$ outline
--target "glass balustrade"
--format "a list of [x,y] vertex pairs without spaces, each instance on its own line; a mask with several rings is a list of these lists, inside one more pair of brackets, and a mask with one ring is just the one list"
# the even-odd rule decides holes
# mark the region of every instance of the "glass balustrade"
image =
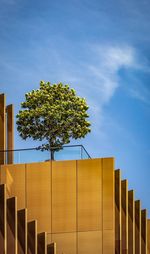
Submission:
[[[31,148],[27,149],[18,149],[10,151],[6,150],[7,151],[0,151],[0,158],[5,158],[5,163],[7,164],[12,162],[12,160],[14,164],[24,163],[41,162],[49,161],[50,159],[50,151],[41,151],[36,148]],[[52,149],[56,152],[54,152],[54,158],[56,161],[61,160],[73,160],[86,159],[90,159],[90,156],[84,147],[85,146],[79,145],[74,145],[70,146],[63,146],[63,148],[61,150],[57,151],[54,150],[57,148]]]

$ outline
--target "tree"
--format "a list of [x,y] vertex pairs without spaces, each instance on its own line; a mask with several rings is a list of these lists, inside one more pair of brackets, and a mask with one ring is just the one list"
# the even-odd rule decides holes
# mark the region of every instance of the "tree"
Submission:
[[75,90],[70,88],[69,85],[64,85],[61,83],[55,84],[51,84],[48,82],[40,81],[40,88],[25,94],[25,101],[21,103],[21,109],[17,115],[17,129],[20,135],[23,139],[32,138],[35,140],[44,141],[45,143],[38,147],[42,151],[46,150],[50,150],[51,154],[51,159],[54,159],[54,151],[62,149],[62,145],[69,143],[71,138],[76,139],[80,138],[85,137],[86,134],[90,132],[90,122],[86,120],[89,116],[87,113],[88,106],[84,98],[77,97]]

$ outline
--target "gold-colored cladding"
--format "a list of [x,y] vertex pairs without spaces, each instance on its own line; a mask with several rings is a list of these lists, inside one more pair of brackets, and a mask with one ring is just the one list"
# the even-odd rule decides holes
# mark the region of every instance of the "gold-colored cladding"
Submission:
[[26,206],[28,210],[28,219],[31,220],[35,219],[38,220],[38,232],[42,232],[45,231],[50,233],[51,231],[51,162],[41,162],[43,163],[38,163],[26,164],[26,202],[27,202]]
[[78,253],[76,251],[76,233],[63,233],[61,234],[52,234],[52,242],[56,242],[57,246],[57,254],[61,254],[63,253],[70,254],[74,254]]
[[103,210],[103,230],[110,230],[114,229],[114,222],[115,218],[114,213],[114,175],[114,159],[112,158],[104,158],[103,160],[102,158],[103,174],[102,178],[103,190],[103,196],[102,200]]
[[78,202],[77,207],[77,213],[78,223],[77,230],[80,231],[98,230],[102,230],[102,160],[100,159],[94,159],[90,160],[81,160],[77,161],[77,198]]
[[103,244],[102,246],[103,250],[102,254],[115,254],[115,239],[114,234],[116,233],[112,230],[106,230],[104,231],[103,232]]
[[150,254],[150,219],[147,219],[147,254]]
[[[17,197],[8,198],[6,201],[6,189],[5,185],[0,185],[0,254],[56,254],[56,244],[54,243],[47,245],[47,233],[45,232],[37,234],[37,221],[31,221],[27,223],[27,209],[17,210]],[[7,216],[6,214],[7,211]]]
[[135,205],[134,200],[134,194],[133,190],[129,190],[131,191],[128,191],[128,254],[135,254],[135,210],[134,203]]
[[27,209],[22,209],[17,212],[17,216],[18,222],[17,221],[18,227],[18,238],[17,236],[18,242],[17,240],[18,246],[18,254],[27,254]]
[[[7,117],[7,150],[14,150],[14,109],[12,104],[6,107]],[[9,151],[11,152],[7,152],[7,164],[12,164],[13,162],[14,156],[13,151]]]
[[76,161],[65,161],[55,162],[56,161],[52,162],[52,233],[73,232],[77,231],[76,230]]
[[140,200],[136,200],[135,203],[135,254],[141,254],[141,207]]
[[127,180],[123,180],[121,183],[121,203],[122,207],[121,216],[121,222],[122,226],[121,231],[121,236],[122,242],[121,240],[122,250],[122,254],[127,254],[128,252],[128,184]]
[[6,254],[6,189],[5,185],[0,185],[0,254]]
[[1,183],[6,183],[7,197],[17,196],[17,205],[18,209],[24,209],[22,208],[26,207],[25,200],[25,164],[17,164],[13,165],[2,165],[1,168]]
[[78,254],[89,254],[93,253],[96,254],[103,253],[102,250],[102,231],[90,231],[88,232],[78,232]]
[[47,254],[47,234],[44,232],[40,233],[39,233],[37,237],[37,244],[38,248],[37,253],[40,254]]
[[114,207],[115,202],[115,198],[114,181],[115,176],[114,175],[114,158],[106,158],[102,159],[102,166],[103,170],[102,177],[102,186],[103,184],[102,193],[102,208],[103,214],[102,212],[103,240],[103,244],[102,242],[103,250],[103,254],[111,254],[115,253],[115,205]]
[[49,245],[52,241],[52,234],[51,233],[47,233],[47,242]]
[[35,221],[32,221],[28,222],[27,227],[27,253],[30,254],[38,254],[37,251],[37,221],[33,220]]
[[[0,139],[0,151],[2,151],[6,150],[6,111],[5,113],[6,98],[4,94],[0,94],[0,136],[1,134]],[[6,155],[5,152],[0,152],[0,165],[5,164]]]
[[17,242],[17,199],[16,197],[12,197],[12,198],[7,199],[7,253],[16,254],[18,254],[17,247],[18,247]]
[[52,244],[48,244],[47,249],[47,254],[56,254],[56,243],[50,243]]
[[147,254],[147,213],[146,209],[142,210],[141,211],[141,254]]
[[120,254],[121,252],[121,174],[120,170],[116,170],[115,173],[115,252],[116,254]]
[[[25,165],[8,165],[2,166],[1,175],[1,180],[7,184],[7,190],[8,196],[17,195],[19,202],[19,209],[23,205],[28,208],[28,217],[31,221],[34,218],[38,220],[38,232],[46,230],[48,233],[48,242],[58,240],[61,246],[69,250],[73,249],[73,252],[77,252],[77,249],[83,251],[84,245],[79,246],[78,242],[83,238],[87,238],[89,234],[83,234],[90,231],[93,239],[90,250],[95,249],[96,252],[103,248],[103,253],[113,253],[115,249],[114,228],[114,162],[113,158],[107,158],[105,159],[98,159],[78,161],[48,162],[27,164]],[[68,236],[70,240],[65,247]],[[51,226],[51,219],[52,218],[53,223]],[[95,241],[99,245],[94,245]],[[51,162],[53,166],[51,171]]]

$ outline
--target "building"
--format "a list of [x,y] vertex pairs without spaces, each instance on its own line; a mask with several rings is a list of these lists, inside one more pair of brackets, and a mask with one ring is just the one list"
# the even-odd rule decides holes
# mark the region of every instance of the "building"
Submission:
[[[150,254],[150,221],[147,217],[147,213],[145,209],[141,210],[140,200],[134,200],[134,190],[128,190],[128,184],[127,180],[121,180],[121,170],[115,170],[114,162],[114,158],[103,158],[63,161],[52,161],[33,163],[13,164],[13,106],[6,106],[4,95],[0,95],[0,131],[1,135],[0,142],[0,168],[0,183],[2,184],[0,188],[0,215],[1,220],[0,227],[0,253],[15,254],[25,253],[34,254],[56,253],[61,254]],[[5,153],[6,148],[11,151]]]

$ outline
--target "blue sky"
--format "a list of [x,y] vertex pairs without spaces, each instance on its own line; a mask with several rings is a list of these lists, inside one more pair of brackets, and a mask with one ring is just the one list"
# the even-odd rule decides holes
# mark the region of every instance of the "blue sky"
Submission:
[[[40,80],[68,83],[76,90],[78,95],[85,97],[90,107],[89,112],[92,125],[92,132],[85,139],[77,142],[84,145],[92,157],[103,157],[114,156],[116,160],[116,168],[121,168],[123,177],[129,179],[129,188],[134,188],[136,197],[142,199],[142,207],[150,209],[150,203],[148,197],[150,193],[149,183],[150,179],[150,79],[150,17],[149,12],[150,4],[148,0],[141,1],[137,0],[112,0],[108,1],[100,0],[78,0],[46,1],[32,0],[28,1],[22,0],[0,0],[0,92],[7,94],[7,103],[15,103],[15,114],[19,110],[20,102],[24,100],[25,93],[38,88]],[[34,147],[33,141],[24,142],[20,139],[16,130],[15,139],[15,148]]]

